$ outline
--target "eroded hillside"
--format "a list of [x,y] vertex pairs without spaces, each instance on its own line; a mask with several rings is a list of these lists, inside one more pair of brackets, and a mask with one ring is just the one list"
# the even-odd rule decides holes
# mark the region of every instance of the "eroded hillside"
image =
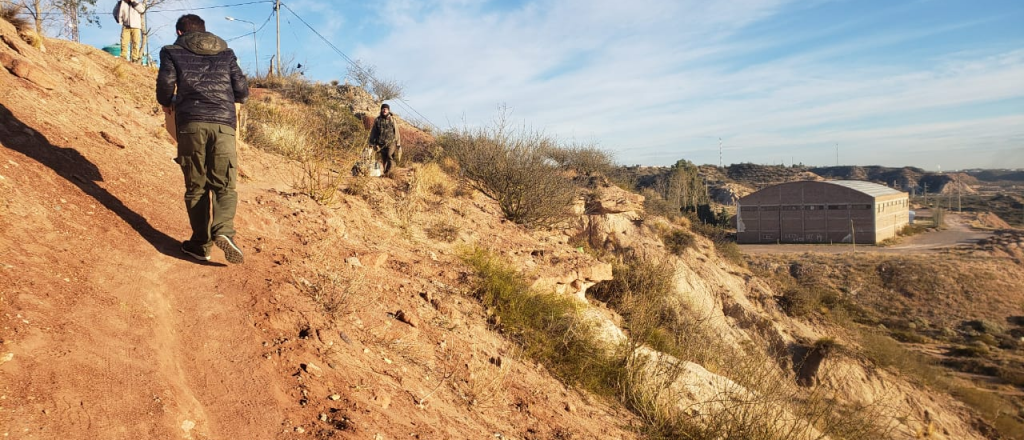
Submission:
[[[497,204],[433,163],[407,165],[394,180],[339,177],[342,190],[330,204],[319,204],[295,187],[303,168],[290,159],[242,144],[237,239],[247,254],[245,265],[227,266],[218,253],[208,265],[184,257],[177,247],[189,228],[181,204],[181,179],[152,89],[156,73],[88,47],[47,39],[45,54],[21,42],[7,23],[0,22],[0,223],[0,428],[8,438],[64,439],[107,438],[424,438],[584,439],[657,437],[667,432],[699,438],[986,438],[987,424],[946,394],[916,384],[858,354],[859,340],[828,324],[784,314],[773,286],[746,268],[719,257],[711,241],[689,233],[687,226],[644,214],[642,198],[598,180],[577,203],[573,220],[556,229],[530,230],[504,219]],[[600,349],[629,365],[623,395],[599,394],[530,356],[508,323],[497,322],[494,305],[482,302],[481,272],[465,258],[474,250],[488,253],[511,267],[526,284],[571,302],[574,320],[593,329]],[[649,339],[638,338],[642,313],[612,287],[639,261],[664,271],[665,294]],[[555,352],[569,346],[566,337],[549,341]],[[673,430],[658,424],[670,419],[683,427]]]

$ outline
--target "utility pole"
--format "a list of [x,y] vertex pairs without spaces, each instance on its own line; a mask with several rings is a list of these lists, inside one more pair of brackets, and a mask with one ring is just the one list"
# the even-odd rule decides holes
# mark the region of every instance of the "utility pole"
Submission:
[[281,61],[280,50],[280,36],[281,32],[280,23],[280,0],[276,1],[274,12],[275,10],[277,28],[276,43],[277,48],[276,57],[276,73],[279,78],[281,75],[281,70],[280,65]]
[[839,154],[838,143],[835,144],[836,158],[836,167],[840,166],[839,165]]
[[956,175],[957,188],[958,208],[958,212],[962,213],[961,196],[960,175],[958,172]]
[[720,158],[720,163],[719,167],[722,168],[723,168],[722,149],[722,140],[723,139],[719,138],[719,142]]
[[854,221],[851,217],[850,221],[851,229],[851,233],[852,249],[855,254],[856,251],[856,243],[855,234]]
[[[948,195],[947,196],[947,209],[952,212],[951,205],[952,191],[949,191]],[[952,178],[951,181],[953,180]]]

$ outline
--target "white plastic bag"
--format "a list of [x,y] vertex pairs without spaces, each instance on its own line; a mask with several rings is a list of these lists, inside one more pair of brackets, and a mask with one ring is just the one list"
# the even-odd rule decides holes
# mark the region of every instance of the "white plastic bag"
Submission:
[[383,175],[382,165],[376,158],[376,152],[370,148],[365,148],[362,153],[360,158],[354,165],[352,171],[354,176],[361,176],[366,175],[372,177],[379,177]]

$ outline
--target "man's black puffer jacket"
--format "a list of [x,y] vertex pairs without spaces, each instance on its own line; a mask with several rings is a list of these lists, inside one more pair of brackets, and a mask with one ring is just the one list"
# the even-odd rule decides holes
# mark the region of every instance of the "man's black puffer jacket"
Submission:
[[248,83],[237,62],[236,56],[224,40],[209,32],[190,32],[180,36],[173,45],[163,47],[160,52],[160,65],[156,87],[156,98],[161,105],[167,107],[174,105],[176,123],[179,127],[190,122],[207,122],[236,127],[236,114],[234,103],[244,103],[248,97]]

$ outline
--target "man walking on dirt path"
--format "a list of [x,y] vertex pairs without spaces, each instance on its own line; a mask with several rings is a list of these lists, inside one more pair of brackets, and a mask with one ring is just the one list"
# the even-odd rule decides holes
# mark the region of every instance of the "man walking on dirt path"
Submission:
[[189,14],[181,16],[176,24],[177,39],[173,45],[163,47],[160,52],[160,66],[156,84],[156,97],[165,112],[174,112],[176,124],[177,156],[174,160],[182,167],[185,185],[184,199],[192,231],[191,239],[182,242],[182,251],[197,260],[210,261],[210,249],[214,243],[224,251],[227,262],[238,264],[243,263],[243,253],[234,241],[235,230],[233,222],[237,204],[236,103],[244,103],[248,97],[248,82],[238,65],[236,56],[223,39],[205,31],[205,22],[197,15]]
[[374,121],[368,140],[369,145],[380,151],[383,168],[383,175],[390,177],[392,168],[396,160],[396,154],[401,148],[401,144],[400,135],[394,119],[391,114],[389,105],[384,102],[381,107],[379,116]]
[[141,42],[142,15],[145,11],[145,6],[141,0],[137,1],[131,0],[119,0],[116,18],[117,23],[122,24],[121,39],[121,57],[134,63],[140,63],[142,55]]

